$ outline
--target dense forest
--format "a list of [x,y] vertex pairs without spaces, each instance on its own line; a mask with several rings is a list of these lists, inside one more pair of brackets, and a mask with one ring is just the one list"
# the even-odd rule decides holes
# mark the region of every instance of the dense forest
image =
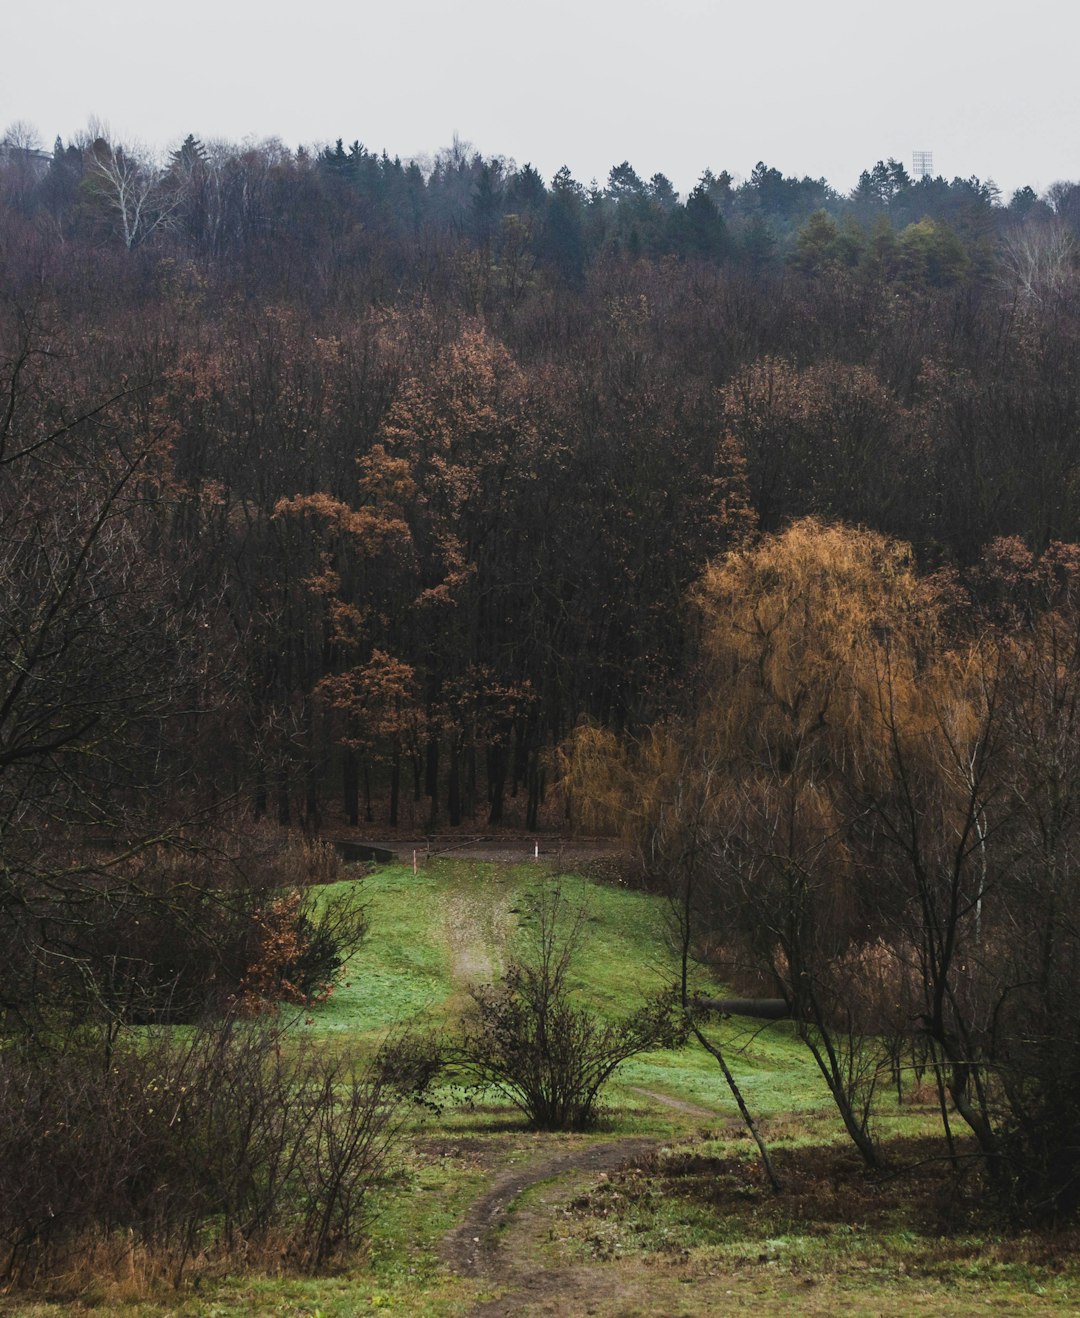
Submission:
[[[645,184],[626,162],[588,189],[561,170],[552,181],[454,146],[428,169],[339,143],[317,155],[186,142],[158,169],[99,137],[41,156],[9,147],[2,160],[6,636],[23,641],[58,545],[44,541],[46,511],[74,579],[49,627],[50,688],[93,726],[141,685],[173,714],[157,721],[156,769],[168,759],[187,804],[241,794],[257,811],[316,827],[329,810],[394,824],[411,798],[434,823],[499,822],[514,796],[530,829],[542,822],[548,754],[583,716],[617,729],[639,726],[676,696],[684,670],[687,590],[708,561],[748,530],[774,531],[807,514],[871,527],[912,544],[923,568],[968,570],[997,537],[1020,536],[1033,552],[1078,538],[1074,235],[1080,227],[1080,186],[1056,185],[1042,201],[1024,189],[1006,206],[979,180],[911,179],[895,160],[874,166],[849,198],[760,165],[741,186],[707,172],[683,204],[661,174]],[[35,708],[20,766],[48,751],[58,717]],[[50,641],[80,628],[78,673],[66,672]]]
[[[176,883],[205,894],[197,837],[227,816],[295,826],[456,827],[622,826],[660,878],[686,893],[687,939],[724,927],[727,974],[789,1001],[866,1161],[875,1162],[855,1038],[920,1029],[924,1056],[1012,1200],[1071,1210],[1080,1199],[1075,1040],[1077,786],[1080,782],[1080,183],[1002,197],[980,179],[911,178],[894,159],[866,169],[851,195],[759,165],[744,183],[707,171],[684,201],[661,173],[644,182],[626,161],[590,186],[454,146],[424,166],[341,142],[320,152],[186,140],[161,166],[92,133],[47,155],[12,140],[0,153],[0,777],[6,1020],[40,1023],[43,994],[119,1018],[177,974],[177,935],[132,933],[150,906],[176,923]],[[877,1016],[838,1008],[877,975]],[[234,988],[254,955],[237,913]],[[141,938],[138,968],[118,973],[116,947]],[[269,878],[259,900],[282,916]]]

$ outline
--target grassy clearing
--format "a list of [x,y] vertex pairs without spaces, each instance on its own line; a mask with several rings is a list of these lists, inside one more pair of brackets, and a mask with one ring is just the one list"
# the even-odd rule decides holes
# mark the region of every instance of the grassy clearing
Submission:
[[[379,1193],[368,1252],[345,1273],[325,1278],[202,1275],[197,1289],[178,1294],[163,1283],[144,1299],[150,1278],[133,1273],[65,1304],[0,1303],[0,1312],[33,1318],[72,1313],[150,1318],[268,1314],[332,1318],[366,1312],[453,1318],[500,1289],[491,1282],[454,1276],[440,1260],[440,1242],[497,1174],[594,1141],[644,1135],[659,1141],[654,1162],[608,1178],[563,1176],[525,1191],[507,1214],[506,1236],[525,1267],[562,1276],[598,1269],[589,1310],[598,1314],[827,1313],[841,1305],[852,1314],[1015,1312],[1080,1312],[1080,1283],[1073,1237],[998,1237],[989,1221],[978,1231],[950,1226],[948,1187],[913,1196],[903,1179],[886,1192],[867,1183],[849,1151],[818,1074],[787,1026],[752,1027],[729,1021],[716,1027],[740,1082],[795,1188],[778,1200],[764,1193],[750,1145],[713,1060],[699,1048],[641,1056],[623,1067],[608,1090],[601,1128],[590,1137],[538,1135],[523,1131],[514,1111],[494,1101],[469,1106],[450,1090],[441,1117],[417,1115],[398,1168]],[[541,872],[534,864],[506,867],[443,860],[413,875],[409,866],[390,866],[363,880],[372,931],[332,997],[306,1014],[304,1029],[325,1046],[370,1051],[388,1030],[451,1027],[465,1000],[467,980],[497,976],[508,945],[528,935],[527,891]],[[577,988],[599,1013],[615,1017],[673,978],[662,903],[646,895],[563,875],[563,894],[589,907],[588,940],[577,966]],[[931,1118],[930,1110],[883,1103],[882,1130],[916,1140]],[[562,1312],[579,1312],[575,1299],[548,1297]]]
[[440,1025],[446,1017],[440,1009],[453,990],[451,958],[439,935],[447,885],[435,868],[413,875],[409,866],[390,866],[364,880],[363,888],[372,934],[350,962],[332,996],[309,1012],[310,1028],[314,1033],[331,1035],[354,1043],[369,1042],[389,1029],[422,1019]]
[[[406,1024],[438,1029],[450,1027],[463,1002],[467,966],[455,965],[455,942],[464,914],[482,953],[472,959],[485,979],[498,972],[505,944],[529,930],[525,895],[539,877],[536,865],[510,867],[438,860],[414,877],[409,866],[388,866],[363,881],[373,934],[351,963],[333,997],[308,1013],[311,1033],[367,1046],[388,1030]],[[674,979],[676,970],[667,940],[665,903],[649,895],[594,883],[573,874],[557,878],[571,907],[582,905],[589,911],[586,940],[575,968],[575,987],[600,1015],[614,1018]],[[824,1104],[821,1086],[801,1047],[783,1024],[764,1030],[728,1021],[716,1031],[731,1051],[745,1092],[762,1114],[810,1109]],[[635,1091],[645,1088],[715,1111],[719,1120],[735,1111],[711,1058],[698,1047],[675,1053],[655,1053],[635,1059],[621,1069],[610,1091],[609,1104],[636,1114],[657,1109]],[[661,1133],[671,1114],[656,1113]]]
[[[794,1294],[807,1297],[799,1311],[822,1312],[838,1301],[856,1313],[909,1312],[920,1306],[934,1313],[967,1313],[987,1309],[1029,1312],[1076,1312],[1080,1282],[1075,1260],[1078,1232],[1001,1236],[988,1215],[975,1230],[981,1212],[975,1184],[957,1187],[939,1164],[925,1163],[901,1178],[884,1182],[869,1179],[847,1147],[798,1146],[774,1150],[786,1192],[776,1197],[765,1191],[749,1157],[734,1154],[731,1140],[713,1140],[664,1151],[644,1167],[619,1173],[571,1200],[552,1245],[569,1259],[615,1261],[628,1270],[680,1271],[712,1295],[754,1296],[763,1312],[781,1312]],[[893,1144],[893,1158],[915,1166],[927,1151],[917,1140]],[[684,1312],[709,1312],[705,1306]]]

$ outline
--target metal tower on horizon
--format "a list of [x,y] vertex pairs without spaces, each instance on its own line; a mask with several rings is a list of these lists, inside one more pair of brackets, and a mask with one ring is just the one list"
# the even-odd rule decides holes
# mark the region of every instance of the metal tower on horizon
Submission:
[[917,179],[932,177],[933,173],[933,153],[929,150],[913,150],[913,176]]

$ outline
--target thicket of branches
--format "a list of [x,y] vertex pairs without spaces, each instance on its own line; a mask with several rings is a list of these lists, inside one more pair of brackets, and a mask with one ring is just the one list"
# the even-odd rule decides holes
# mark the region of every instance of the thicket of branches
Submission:
[[649,1050],[677,1047],[686,1041],[679,1005],[670,994],[658,994],[621,1019],[604,1020],[574,999],[573,973],[585,952],[587,907],[570,908],[556,880],[553,885],[538,888],[526,896],[529,945],[515,949],[499,982],[475,984],[459,1034],[445,1054],[475,1089],[494,1088],[521,1111],[533,1127],[543,1130],[584,1130],[596,1123],[602,1088],[622,1062]]
[[0,1278],[5,1286],[47,1285],[62,1277],[69,1290],[98,1277],[143,1273],[150,1284],[161,1277],[179,1286],[187,1270],[241,1258],[270,1267],[317,1268],[353,1250],[362,1238],[370,1210],[369,1193],[379,1180],[401,1121],[412,1076],[395,1047],[366,1065],[299,1045],[267,1021],[242,1021],[233,1016],[182,1033],[164,1031],[119,1039],[105,1056],[83,1039],[72,1040],[60,1054],[7,1045],[0,1056],[0,1162],[6,1187],[0,1205]]
[[701,629],[700,663],[685,713],[655,725],[636,745],[589,727],[578,730],[573,765],[579,788],[635,837],[654,876],[672,892],[686,947],[724,981],[761,998],[778,998],[814,1057],[853,1141],[870,1167],[885,1157],[873,1130],[885,1089],[911,1090],[917,1076],[933,1077],[940,1099],[945,1157],[957,1157],[960,1130],[975,1144],[998,1199],[1014,1214],[1069,1215],[1080,1203],[1079,1008],[1072,988],[1080,954],[1075,853],[1080,837],[1080,597],[1080,550],[1054,543],[1037,559],[1017,541],[996,541],[966,580],[985,602],[966,599],[965,578],[919,575],[909,548],[875,533],[805,520],[730,553],[707,569],[694,596]]

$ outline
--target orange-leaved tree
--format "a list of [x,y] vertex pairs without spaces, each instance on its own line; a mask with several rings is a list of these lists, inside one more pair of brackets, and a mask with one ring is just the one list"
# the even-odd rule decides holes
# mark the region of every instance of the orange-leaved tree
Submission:
[[870,1103],[884,1062],[865,1038],[867,1022],[851,986],[864,948],[880,939],[889,914],[881,894],[865,881],[866,856],[875,847],[858,794],[863,785],[879,786],[891,773],[891,737],[897,728],[921,736],[933,719],[922,693],[939,657],[939,605],[934,588],[917,574],[909,548],[872,532],[809,520],[731,552],[709,566],[693,594],[700,628],[699,657],[687,708],[681,716],[656,726],[630,750],[579,731],[575,756],[579,792],[621,815],[650,865],[677,893],[684,949],[697,952],[728,976],[781,998],[813,1055],[854,1141],[869,1164],[879,1158],[869,1130]]

